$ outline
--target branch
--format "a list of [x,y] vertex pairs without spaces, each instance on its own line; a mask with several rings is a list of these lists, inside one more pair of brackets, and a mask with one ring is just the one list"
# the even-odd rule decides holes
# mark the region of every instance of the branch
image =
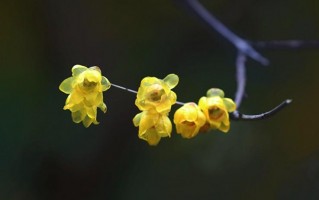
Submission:
[[111,83],[112,86],[126,91],[137,94],[137,91],[124,87],[113,83]]
[[235,96],[235,101],[237,108],[239,107],[243,98],[245,92],[246,80],[246,66],[245,68],[246,57],[242,52],[238,52],[237,58],[236,61],[236,74],[237,88]]
[[276,107],[271,110],[264,113],[259,114],[255,115],[250,115],[242,114],[237,111],[235,111],[229,115],[232,120],[241,121],[254,121],[266,119],[271,117],[291,103],[293,101],[290,99],[288,99],[284,101]]
[[200,17],[219,33],[221,35],[224,37],[237,48],[237,50],[247,56],[263,65],[268,65],[269,63],[268,59],[264,57],[259,53],[245,40],[241,38],[235,34],[231,31],[223,24],[216,18],[205,8],[196,0],[186,0],[187,4],[191,7],[192,10],[196,12],[199,17]]
[[262,41],[250,42],[251,45],[259,49],[281,50],[283,49],[286,50],[293,50],[305,48],[319,48],[319,41],[315,40],[306,41],[298,40],[278,40],[276,41]]
[[[117,88],[120,89],[130,92],[135,94],[139,93],[135,90],[133,90],[119,85],[112,83],[111,84],[112,86]],[[176,100],[176,104],[180,105],[184,105],[185,103],[177,101]]]

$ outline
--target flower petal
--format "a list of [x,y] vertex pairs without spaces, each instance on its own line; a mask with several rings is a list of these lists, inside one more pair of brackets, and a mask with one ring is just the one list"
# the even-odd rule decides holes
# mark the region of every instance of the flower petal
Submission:
[[102,76],[101,84],[102,86],[102,91],[105,91],[111,87],[111,83],[109,81],[106,77]]
[[207,93],[207,97],[213,97],[218,96],[222,98],[224,97],[224,93],[223,90],[216,88],[212,88],[208,90]]
[[148,129],[145,134],[141,135],[139,135],[139,138],[147,141],[149,145],[154,146],[156,146],[158,144],[161,139],[161,138],[158,134],[155,128],[150,128],[152,129]]
[[103,103],[98,106],[101,110],[102,112],[106,113],[107,111],[107,107],[105,103]]
[[141,117],[143,113],[143,112],[136,114],[134,118],[133,119],[133,123],[135,127],[138,127],[140,123]]
[[163,80],[169,87],[171,89],[175,87],[177,86],[175,85],[177,85],[179,81],[179,77],[177,75],[173,74],[170,74],[166,76]]
[[166,116],[164,115],[163,117],[162,115],[155,126],[159,136],[162,137],[170,137],[170,136],[172,129],[172,125],[170,119]]
[[223,122],[218,129],[225,133],[227,133],[229,130],[230,126],[229,125],[225,125]]
[[78,123],[79,123],[83,120],[85,116],[85,112],[83,110],[80,110],[76,111],[71,113],[71,114],[73,122]]
[[228,112],[232,112],[236,110],[236,105],[232,99],[228,98],[223,98],[223,103],[224,101],[225,107],[226,107]]
[[61,91],[67,94],[70,94],[71,93],[73,89],[72,84],[74,80],[74,77],[70,77],[66,79],[60,84],[59,89]]
[[97,111],[96,107],[94,106],[92,107],[87,107],[86,110],[88,116],[93,119],[96,119]]
[[82,122],[85,127],[87,128],[95,121],[95,124],[99,122],[96,121],[92,118],[91,118],[87,115],[86,115]]
[[72,76],[77,76],[83,72],[84,71],[88,69],[87,67],[80,65],[74,65],[72,69]]

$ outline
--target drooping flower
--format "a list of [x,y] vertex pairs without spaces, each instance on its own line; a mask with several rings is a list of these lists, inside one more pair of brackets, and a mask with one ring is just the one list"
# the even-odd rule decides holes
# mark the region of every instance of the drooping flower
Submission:
[[97,108],[99,108],[105,113],[107,109],[106,105],[103,101],[103,96],[102,92],[110,88],[111,85],[107,78],[101,75],[100,69],[96,66],[88,68],[84,66],[79,65],[75,65],[72,69],[72,77],[67,78],[60,84],[59,89],[63,92],[69,95],[66,100],[65,105],[63,109],[65,110],[69,109],[71,112],[72,118],[75,123],[79,123],[82,122],[85,127],[89,127],[92,123],[94,124],[98,124],[98,121],[96,119],[97,112]]
[[206,118],[205,116],[198,106],[194,103],[186,103],[174,113],[174,122],[176,126],[176,132],[182,135],[182,137],[186,138],[190,138],[195,137],[198,133],[200,129],[206,122]]
[[135,102],[136,106],[142,111],[145,111],[153,109],[157,111],[156,112],[165,114],[169,112],[172,106],[176,101],[176,95],[172,90],[178,83],[179,79],[177,75],[173,74],[169,74],[162,80],[155,77],[146,77],[142,80],[137,94],[137,98]]
[[166,114],[162,114],[158,113],[153,110],[149,111],[144,111],[138,114],[133,118],[133,122],[136,127],[139,127],[139,131],[138,134],[139,138],[144,140],[148,142],[148,144],[154,146],[158,144],[162,137],[170,137],[170,136],[172,129],[172,125],[170,120]]
[[221,89],[213,88],[207,91],[207,97],[204,97],[200,98],[198,106],[201,108],[205,115],[208,123],[210,124],[210,128],[214,129],[218,129],[226,133],[229,129],[230,127],[229,114],[227,113],[235,111],[236,107],[236,106],[232,99],[228,98],[224,98],[224,93]]

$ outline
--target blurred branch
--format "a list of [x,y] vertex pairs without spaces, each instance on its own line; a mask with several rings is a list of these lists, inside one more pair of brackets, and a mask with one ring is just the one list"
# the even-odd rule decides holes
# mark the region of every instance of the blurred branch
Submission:
[[[139,93],[135,90],[130,89],[126,87],[125,87],[112,83],[111,84],[112,86],[117,88],[120,89],[130,92],[135,94]],[[177,101],[176,100],[176,104],[179,105],[184,105],[185,103]]]
[[277,40],[273,41],[262,41],[250,42],[250,44],[256,48],[261,49],[281,50],[283,49],[286,50],[286,49],[293,50],[297,49],[314,48],[319,48],[319,41],[315,40],[306,41],[298,40]]
[[[237,88],[235,96],[235,101],[238,110],[245,93],[246,81],[246,57],[249,57],[254,60],[264,65],[268,65],[269,61],[254,49],[252,46],[263,49],[270,48],[297,48],[310,47],[314,46],[319,47],[319,41],[300,41],[296,40],[284,41],[257,42],[249,42],[241,38],[231,31],[216,18],[203,6],[196,0],[185,0],[192,10],[196,12],[199,17],[217,31],[221,35],[234,45],[238,52],[236,60],[236,74]],[[291,103],[292,100],[288,99],[273,109],[267,112],[260,114],[254,115],[250,115],[242,114],[237,110],[231,114],[231,119],[236,120],[259,120],[267,118],[272,116],[278,112]]]
[[197,13],[199,17],[200,17],[219,33],[221,35],[224,37],[237,48],[238,51],[263,65],[268,65],[269,63],[268,59],[264,57],[259,53],[245,40],[241,38],[235,34],[231,31],[223,24],[216,18],[204,7],[196,0],[186,0],[186,2],[191,8],[191,9]]
[[264,113],[259,114],[255,115],[253,115],[241,114],[240,112],[236,111],[230,114],[230,118],[233,120],[241,121],[239,120],[246,121],[252,121],[261,120],[272,117],[274,115],[280,111],[292,102],[292,100],[290,99],[288,99],[284,101],[276,107],[271,110]]
[[246,66],[245,68],[246,56],[240,51],[239,51],[237,56],[236,63],[236,72],[237,88],[235,96],[235,101],[237,108],[240,106],[242,100],[245,93],[246,79]]

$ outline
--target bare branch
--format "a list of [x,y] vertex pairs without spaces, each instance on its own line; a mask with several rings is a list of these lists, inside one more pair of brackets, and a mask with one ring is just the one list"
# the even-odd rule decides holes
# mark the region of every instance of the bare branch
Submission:
[[111,83],[112,86],[126,91],[137,94],[137,91],[124,87],[121,86],[113,83]]
[[216,18],[205,8],[196,0],[186,0],[186,1],[191,8],[206,22],[220,34],[224,37],[230,42],[241,52],[252,59],[262,64],[263,65],[268,65],[269,63],[268,59],[264,57],[259,53],[245,40],[241,38],[235,34],[231,31],[223,24]]
[[236,72],[237,88],[235,96],[235,102],[238,110],[242,100],[245,93],[246,79],[246,66],[245,68],[246,56],[242,52],[238,52],[237,58],[236,61]]
[[288,105],[293,101],[290,99],[288,99],[284,101],[276,107],[271,110],[264,113],[259,114],[255,115],[250,115],[242,114],[237,111],[234,112],[230,114],[230,118],[233,120],[238,121],[254,121],[266,119],[271,117]]
[[293,50],[307,48],[319,48],[319,41],[317,40],[304,41],[302,40],[277,40],[273,41],[262,41],[250,42],[250,44],[256,48],[261,49],[280,50],[284,49],[287,50]]
[[[112,86],[117,88],[120,89],[130,92],[135,94],[139,93],[135,90],[133,90],[119,85],[112,83],[111,84]],[[185,103],[177,101],[176,100],[176,104],[179,105],[184,105]]]

